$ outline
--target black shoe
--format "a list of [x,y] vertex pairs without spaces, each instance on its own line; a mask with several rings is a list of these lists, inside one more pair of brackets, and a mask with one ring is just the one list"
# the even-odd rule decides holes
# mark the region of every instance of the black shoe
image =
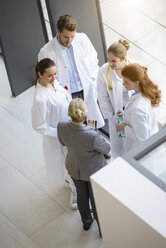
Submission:
[[105,159],[110,159],[111,157],[110,153],[106,153],[108,154],[104,154]]
[[93,218],[90,222],[86,223],[83,224],[83,229],[85,230],[89,230],[92,223],[94,219]]

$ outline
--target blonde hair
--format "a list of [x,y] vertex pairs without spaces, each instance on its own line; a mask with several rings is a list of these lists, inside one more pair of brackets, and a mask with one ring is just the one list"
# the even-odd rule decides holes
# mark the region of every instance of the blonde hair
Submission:
[[82,99],[78,98],[76,98],[72,100],[69,105],[68,110],[68,115],[71,117],[72,121],[76,122],[76,123],[80,122],[84,122],[86,115],[87,117],[88,111],[87,107],[85,103]]
[[148,71],[147,67],[143,66],[138,65],[140,64],[133,63],[124,67],[121,72],[122,76],[127,78],[133,82],[139,81],[139,84],[140,90],[143,96],[147,98],[151,101],[151,105],[154,106],[158,106],[161,100],[161,91],[159,90],[157,85],[152,82],[148,76],[147,71]]
[[108,49],[107,51],[108,53],[111,52],[114,56],[119,58],[121,59],[125,57],[126,57],[127,52],[130,47],[130,45],[128,41],[126,40],[122,40],[121,38],[118,42],[114,42]]

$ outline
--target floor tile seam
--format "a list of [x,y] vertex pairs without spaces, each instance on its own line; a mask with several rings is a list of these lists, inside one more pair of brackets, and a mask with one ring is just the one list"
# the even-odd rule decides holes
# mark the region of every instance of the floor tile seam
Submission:
[[[21,174],[21,176],[23,176],[27,179],[28,179],[22,172],[18,170],[19,169],[10,163],[12,162],[9,162],[5,157],[4,159],[9,165],[2,168],[1,169],[1,170],[5,170],[6,168],[10,168],[17,171],[17,172]],[[0,156],[3,158],[3,157],[1,154]]]
[[5,218],[4,221],[0,224],[6,224],[8,220],[9,221],[10,221],[8,217],[1,211],[1,208],[0,210],[0,214]]
[[[6,224],[11,223],[17,230],[18,231],[23,235],[29,240],[33,243],[39,247],[37,248],[43,248],[40,246],[33,240],[24,232],[23,232],[21,228],[20,230],[20,227],[16,225],[13,221],[8,218],[10,217],[8,217],[3,214],[3,215],[7,220],[3,223],[1,224],[4,225],[8,225]],[[2,215],[1,211],[0,212]]]
[[[24,107],[28,108],[32,107],[30,106],[26,102],[22,102],[22,101],[19,100],[24,100],[20,98],[22,97],[22,94],[27,93],[26,97],[27,96],[30,94],[31,95],[33,94],[25,91],[27,91],[31,89],[31,88],[35,85],[31,86],[27,89],[23,91],[23,92],[16,96],[14,96],[13,97],[12,92],[11,93],[10,91],[11,95],[7,94],[9,95],[4,95],[0,96],[1,97],[5,99],[6,97],[7,99],[7,100],[11,102],[12,100],[14,103],[15,104],[19,104],[24,105]],[[7,76],[7,71],[6,74]],[[20,101],[19,103],[18,101]],[[5,67],[5,64],[4,65]],[[10,87],[10,84],[9,85]]]
[[161,61],[156,58],[150,54],[145,50],[135,43],[137,40],[135,41],[134,42],[129,39],[120,33],[116,31],[116,30],[109,26],[110,25],[105,24],[108,28],[109,29],[110,29],[122,37],[126,40],[128,40],[130,44],[134,45],[136,47],[140,50],[142,51],[149,56],[155,60],[152,62],[150,63],[152,63],[156,60],[157,60],[163,64],[165,67],[166,64],[165,64]]
[[166,66],[166,64],[164,64],[164,62],[155,57],[141,47],[137,44],[133,43],[132,44],[134,45],[140,50],[155,60],[153,61],[149,64],[149,65],[157,61],[158,62],[159,62],[164,66]]
[[[28,178],[32,177],[30,175],[29,177],[26,175],[14,165],[9,161],[7,160],[9,159],[5,158],[0,154],[0,156],[10,165],[3,167],[5,168],[1,168],[4,169],[8,167],[12,167],[11,168],[16,170],[19,174],[22,174],[20,175],[26,178],[26,179],[32,181]],[[41,168],[42,169],[45,167]]]
[[[137,40],[133,41],[132,41],[128,38],[126,37],[116,30],[108,25],[109,24],[104,24],[109,28],[107,29],[111,29],[111,30],[119,35],[130,42],[130,43],[138,48],[149,55],[148,53],[136,44],[134,43],[138,41],[147,35],[147,34],[142,36],[142,37]],[[159,27],[155,27],[154,29],[148,32],[148,34],[152,31],[153,31],[157,28]]]
[[[56,203],[62,210],[61,213],[57,214],[59,215],[55,215],[57,216],[50,219],[50,220],[43,225],[42,225],[40,229],[42,228],[50,222],[52,221],[65,212],[66,212],[66,211],[63,206],[62,206],[54,199],[49,196],[46,192],[41,190],[41,188],[40,188],[36,185],[30,180],[29,180],[33,185],[34,186],[40,190],[40,191],[46,195],[47,195],[47,197],[54,203],[52,204]],[[15,225],[17,229],[21,231],[22,233],[28,237],[31,237],[28,235],[32,235],[31,234],[27,234],[21,230],[19,226],[10,219],[10,217],[6,216],[1,210],[0,208],[0,211],[1,215],[2,215],[10,222],[14,225]],[[34,231],[36,232],[39,230]],[[7,223],[7,222],[8,221],[4,222]]]
[[31,239],[31,235],[32,236],[36,233],[38,232],[51,222],[53,221],[58,217],[66,212],[67,211],[62,211],[62,212],[55,216],[51,218],[46,222],[37,229],[32,233],[31,233],[27,231],[27,232],[22,230],[19,226],[19,224],[15,223],[11,220],[9,219],[10,218],[4,215],[7,219],[7,220],[13,224],[18,230],[29,238]]
[[150,56],[155,60],[151,63],[157,62],[156,61],[160,63],[164,66],[166,66],[166,63],[165,63],[154,56],[150,54],[150,53],[146,51],[142,48],[138,46],[136,46],[148,55]]
[[[150,3],[150,0],[145,3],[143,3],[137,6],[136,7],[132,5],[129,6],[131,7],[132,6],[133,9],[136,10],[148,18],[157,23],[165,28],[166,28],[166,26],[162,24],[152,17],[144,12],[141,8],[141,5],[143,6],[147,4],[148,3]],[[125,0],[125,4],[129,4],[126,2]]]
[[[81,218],[80,216],[80,221],[76,218],[78,217],[75,217],[69,209],[64,210],[73,218],[80,224],[82,224]],[[80,211],[78,210],[71,210],[74,211]]]
[[152,62],[156,62],[156,61],[160,63],[164,66],[166,66],[166,64],[162,63],[164,62],[154,57],[152,57],[156,59],[154,60],[157,60]]
[[28,177],[31,181],[31,177],[35,176],[36,175],[41,171],[47,167],[45,166],[43,166],[43,167],[39,169],[30,176]]
[[57,218],[62,215],[67,211],[63,210],[62,212],[53,217],[47,222],[44,224],[37,230],[33,233],[32,233],[27,236],[31,235],[29,236],[35,235],[33,234],[41,230],[42,229],[51,222],[55,220]]
[[[129,4],[128,2],[124,1],[123,0],[123,4],[127,7],[129,6],[131,8],[135,11],[137,11],[137,12],[142,14],[153,21],[154,22],[158,23],[160,25],[164,26],[166,29],[166,25],[165,27],[164,25],[160,23],[156,20],[144,12],[142,12],[144,11],[140,9],[141,7],[141,5],[135,7],[133,4]],[[104,7],[101,7],[101,13],[102,11],[103,13],[102,9],[104,9]],[[114,4],[110,2],[112,5]],[[147,3],[150,2],[149,0]],[[143,3],[142,6],[144,5]]]
[[[39,190],[41,190],[39,191],[43,193],[52,201],[54,202],[52,203],[56,203],[59,207],[63,209],[64,212],[65,210],[65,208],[58,202],[45,191],[39,186],[33,182],[31,178],[33,176],[27,177],[23,175],[28,181],[31,181],[29,182],[33,184],[33,186],[34,186]],[[44,167],[41,169],[42,170]],[[38,172],[40,171],[39,169]]]
[[140,46],[137,44],[135,43],[137,42],[141,39],[145,38],[146,36],[147,35],[154,31],[155,29],[159,28],[159,26],[155,28],[147,33],[146,35],[142,36],[143,37],[139,39],[134,41],[134,42],[125,37],[113,29],[111,27],[110,29],[117,33],[121,36],[129,41],[129,42],[140,50],[142,51],[149,56],[154,59],[154,61],[150,63],[150,64],[156,61],[160,62],[162,65],[166,66],[166,64],[164,64],[164,62],[155,57],[145,50]]
[[24,122],[20,119],[18,118],[19,117],[14,114],[9,110],[2,105],[0,103],[0,107],[1,107],[8,113],[18,121],[30,130],[33,131],[35,131],[35,134],[42,138],[42,135],[34,130],[32,126],[30,126]]
[[0,108],[1,107],[8,113],[17,120],[20,121],[20,122],[31,130],[35,130],[30,126],[25,124],[25,122],[24,122],[20,119],[13,113],[8,109],[4,107],[4,106],[0,104]]
[[57,218],[64,214],[66,211],[63,211],[63,212],[59,214],[55,217],[50,220],[42,226],[37,230],[34,232],[28,235],[27,236],[33,240],[33,236],[37,235],[35,234],[39,232],[46,226],[51,222],[55,220]]
[[33,182],[29,177],[29,181],[43,193],[46,195],[47,195],[48,198],[55,203],[61,208],[64,210],[62,211],[66,211],[65,207],[63,206],[58,202],[57,201],[57,200],[52,197],[48,194],[49,193],[45,191],[39,186],[34,183]]
[[19,228],[21,227],[17,226],[17,224],[13,222],[14,221],[9,218],[11,217],[9,217],[3,213],[2,212],[0,209],[1,216],[2,215],[7,219],[5,223],[3,224],[8,224],[8,222],[12,224],[14,227],[15,225],[15,228],[25,235],[27,238],[28,236],[28,235],[22,231],[23,230]]
[[[34,186],[39,190],[41,190],[39,191],[45,194],[43,195],[45,195],[52,201],[54,202],[52,203],[56,203],[59,207],[63,209],[64,212],[65,210],[65,208],[60,204],[46,192],[41,189],[38,185],[34,184],[32,180],[28,177],[21,173],[18,169],[19,168],[14,167],[11,163],[6,160],[9,164],[9,166],[2,168],[0,169],[2,170],[8,167],[8,168],[12,167],[10,168],[14,169],[26,179]],[[1,209],[0,211],[1,213]]]
[[128,40],[130,43],[135,44],[135,42],[137,42],[141,39],[147,36],[148,34],[149,36],[149,33],[153,32],[153,31],[161,26],[159,23],[156,27],[152,28],[149,32],[147,32],[138,38],[136,40],[132,41],[131,40],[127,38],[115,29],[110,26],[108,26],[110,25],[105,23],[105,22],[102,23],[108,28],[115,32],[119,35]]
[[[148,64],[147,63],[147,67],[152,66],[150,65],[154,65],[152,64],[156,62],[156,58],[155,60]],[[157,62],[158,62],[158,61],[157,60]]]
[[10,166],[12,166],[12,165],[6,158],[5,159],[1,153],[0,156],[8,165],[4,166],[6,167],[0,168],[2,169],[6,168]]
[[112,31],[116,33],[125,39],[127,39],[130,43],[131,41],[119,32],[110,26],[109,25],[109,24],[104,23],[104,24],[107,28],[112,30]]
[[139,39],[134,40],[134,43],[138,42],[142,39],[146,38],[146,36],[147,36],[157,29],[160,28],[161,25],[159,25],[155,27],[147,32],[145,33],[147,34],[144,34],[138,38]]
[[158,24],[164,28],[166,28],[166,26],[155,19],[149,15],[144,12],[143,10],[139,9],[140,12],[150,19]]
[[[166,26],[165,26],[149,15],[144,12],[141,8],[141,3],[139,6],[133,7],[135,6],[131,4],[133,8],[139,12],[153,21],[157,23],[165,28],[166,28]],[[150,0],[146,2],[147,3],[142,4],[142,6],[147,5],[145,4],[150,3]]]
[[32,181],[32,177],[36,175],[46,167],[44,165],[44,167],[40,169],[32,175],[29,177],[28,178],[32,183],[34,185],[47,195],[50,199],[57,203],[57,205],[58,205],[65,210],[63,211],[66,211],[66,208],[63,206],[52,197],[48,194],[48,192],[44,190],[39,186]]

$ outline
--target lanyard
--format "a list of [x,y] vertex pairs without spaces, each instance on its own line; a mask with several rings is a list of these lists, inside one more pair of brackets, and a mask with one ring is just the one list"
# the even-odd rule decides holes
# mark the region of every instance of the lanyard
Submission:
[[[110,63],[107,68],[107,83],[109,90],[112,90],[113,89],[110,84],[109,77],[109,73]],[[132,63],[127,59],[127,61],[130,65]]]

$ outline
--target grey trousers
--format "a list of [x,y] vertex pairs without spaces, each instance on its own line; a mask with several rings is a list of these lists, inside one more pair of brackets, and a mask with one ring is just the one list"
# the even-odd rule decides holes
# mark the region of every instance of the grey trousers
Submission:
[[83,99],[84,101],[84,94],[83,90],[78,92],[72,93],[72,99],[79,98]]
[[[92,218],[89,202],[89,198],[90,199],[93,213],[93,215],[99,226],[99,222],[98,219],[96,208],[93,195],[92,189],[91,185],[89,181],[75,180],[77,179],[72,178],[76,188],[77,194],[77,203],[78,207],[81,217],[83,223],[87,223],[91,222]],[[100,227],[99,227],[99,231],[100,231]]]

